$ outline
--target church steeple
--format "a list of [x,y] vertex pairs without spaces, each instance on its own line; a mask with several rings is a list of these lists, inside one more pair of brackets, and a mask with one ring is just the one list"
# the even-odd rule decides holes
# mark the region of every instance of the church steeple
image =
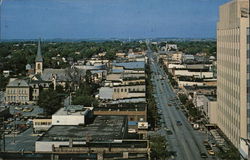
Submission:
[[35,64],[36,62],[35,67],[35,74],[41,74],[43,70],[43,60],[41,52],[41,48],[40,39],[39,39],[38,43],[37,56],[36,54]]
[[38,42],[38,47],[37,51],[36,60],[34,61],[39,62],[43,62],[43,60],[41,52],[41,48],[40,39]]

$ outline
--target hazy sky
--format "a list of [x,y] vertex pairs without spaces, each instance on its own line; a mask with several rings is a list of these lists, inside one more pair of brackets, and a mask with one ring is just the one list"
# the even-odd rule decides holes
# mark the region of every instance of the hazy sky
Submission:
[[2,7],[2,19],[1,30],[3,39],[32,39],[40,37],[45,38],[110,38],[114,37],[119,38],[127,38],[172,37],[181,37],[186,38],[215,37],[216,29],[216,23],[218,19],[218,12],[219,6],[230,0],[4,0]]

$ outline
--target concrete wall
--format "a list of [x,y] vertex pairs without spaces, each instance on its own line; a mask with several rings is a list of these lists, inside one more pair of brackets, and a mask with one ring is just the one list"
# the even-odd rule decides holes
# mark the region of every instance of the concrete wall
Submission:
[[85,116],[83,115],[52,115],[52,125],[74,125],[85,124]]
[[[140,93],[146,91],[146,86],[144,85],[137,85],[135,86],[126,86],[114,87],[114,91],[112,97],[114,99],[132,98],[133,97],[140,96],[138,97],[144,96]],[[144,94],[145,96],[145,93]]]
[[8,87],[6,88],[5,97],[5,103],[13,103],[11,102],[20,103],[28,103],[30,100],[30,88],[28,87]]
[[[54,147],[59,147],[59,145],[69,145],[69,141],[36,141],[35,146],[35,151],[38,152],[52,152],[52,147],[54,144]],[[73,142],[73,144],[85,144],[85,142]]]
[[143,122],[147,121],[147,112],[146,110],[144,111],[94,111],[94,115],[124,115],[128,116],[128,121],[138,121],[136,122],[143,121]]
[[209,122],[212,124],[217,124],[218,109],[217,105],[217,101],[212,101],[208,103],[208,112]]
[[200,78],[213,78],[213,72],[191,72],[188,70],[175,70],[175,76],[190,76]]
[[200,86],[204,86],[204,83],[202,82],[197,82],[183,81],[178,81],[178,85],[179,87],[186,86],[195,86],[193,85]]
[[43,131],[45,131],[49,129],[52,125],[52,119],[33,119],[33,126],[34,132]]

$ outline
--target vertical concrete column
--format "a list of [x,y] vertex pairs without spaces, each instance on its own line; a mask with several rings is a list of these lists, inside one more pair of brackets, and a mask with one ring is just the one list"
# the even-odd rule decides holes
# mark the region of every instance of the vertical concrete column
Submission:
[[103,153],[97,153],[97,160],[104,160],[103,155]]
[[127,152],[123,152],[123,158],[128,158],[129,157],[129,153]]

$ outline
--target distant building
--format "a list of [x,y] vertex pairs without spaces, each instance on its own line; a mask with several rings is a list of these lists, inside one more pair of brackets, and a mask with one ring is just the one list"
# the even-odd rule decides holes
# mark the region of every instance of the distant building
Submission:
[[144,85],[126,85],[122,86],[106,87],[101,87],[99,91],[99,98],[102,99],[112,100],[121,99],[132,98],[145,97],[146,86]]
[[14,78],[11,78],[9,82],[6,87],[5,98],[5,103],[9,104],[13,103],[28,104],[30,100],[30,88],[28,82],[26,80]]
[[182,56],[182,62],[186,62],[185,63],[189,62],[193,62],[195,59],[194,55],[190,55],[186,54]]

